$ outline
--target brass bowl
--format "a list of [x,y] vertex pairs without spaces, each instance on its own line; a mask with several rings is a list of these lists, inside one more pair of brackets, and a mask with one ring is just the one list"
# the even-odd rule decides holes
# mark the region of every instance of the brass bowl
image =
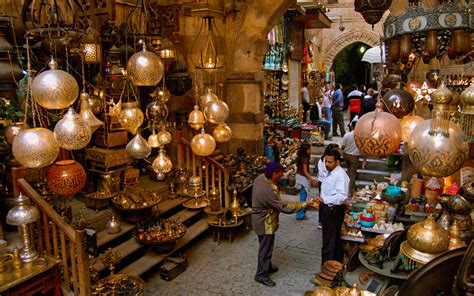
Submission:
[[144,295],[145,283],[142,279],[137,276],[124,274],[114,274],[100,280],[95,283],[91,288],[91,295],[107,295],[116,296],[121,295],[140,296]]

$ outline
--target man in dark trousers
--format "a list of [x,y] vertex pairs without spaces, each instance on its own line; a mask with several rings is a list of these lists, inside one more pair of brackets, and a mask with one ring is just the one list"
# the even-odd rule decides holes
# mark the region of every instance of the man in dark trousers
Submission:
[[[345,133],[344,119],[343,114],[344,100],[344,96],[342,90],[342,84],[337,84],[336,87],[336,91],[334,92],[332,104],[332,116],[333,122],[332,120],[333,137],[339,137],[337,136],[343,137]],[[337,134],[337,128],[339,125],[340,134],[341,135]]]
[[340,152],[336,149],[327,152],[324,158],[326,168],[328,172],[327,177],[322,182],[320,190],[320,196],[313,199],[320,201],[319,213],[321,218],[323,238],[322,253],[322,264],[328,260],[334,260],[342,262],[344,255],[342,241],[340,237],[341,228],[344,220],[345,210],[345,201],[347,200],[349,192],[349,177],[340,165],[341,157]]
[[283,173],[283,167],[279,163],[273,162],[266,165],[265,173],[258,176],[253,183],[252,196],[252,226],[258,237],[259,244],[257,272],[254,280],[267,286],[276,286],[275,282],[269,278],[269,274],[276,272],[278,268],[272,264],[272,255],[276,231],[278,230],[279,224],[279,216],[280,212],[291,214],[301,209],[306,207],[306,202],[287,202],[281,199],[278,185]]

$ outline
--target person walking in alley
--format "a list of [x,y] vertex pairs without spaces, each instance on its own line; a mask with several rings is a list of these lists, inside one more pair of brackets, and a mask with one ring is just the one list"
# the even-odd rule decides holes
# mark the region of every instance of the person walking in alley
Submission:
[[[342,84],[337,84],[336,89],[333,96],[332,107],[331,106],[332,114],[332,118],[333,126],[332,124],[333,133],[333,137],[335,137],[344,136],[345,132],[343,111],[344,103],[344,96],[342,90]],[[339,125],[340,135],[337,134],[337,128]]]
[[348,95],[349,108],[350,120],[351,121],[353,120],[355,116],[359,114],[361,107],[361,102],[364,95],[361,91],[358,90],[357,84],[353,84],[352,86],[352,90]]
[[272,162],[266,165],[265,173],[256,177],[253,184],[252,195],[252,226],[258,237],[259,244],[258,257],[258,265],[254,280],[267,286],[274,286],[277,284],[269,278],[270,274],[278,271],[278,268],[272,264],[272,255],[275,238],[275,234],[279,227],[279,216],[280,212],[291,214],[301,209],[306,208],[306,202],[288,202],[281,199],[278,185],[283,173],[283,168],[278,162]]
[[305,82],[303,87],[301,90],[302,99],[303,113],[303,123],[305,123],[307,119],[307,113],[310,109],[311,108],[310,101],[310,96],[308,88],[307,88],[309,84],[308,82]]
[[342,139],[341,145],[343,150],[343,157],[346,162],[348,170],[348,175],[350,180],[349,187],[349,194],[353,193],[355,189],[355,185],[357,173],[357,170],[360,166],[359,158],[362,154],[356,145],[354,135],[354,131],[357,121],[353,120],[350,127],[351,127],[350,132],[346,133]]

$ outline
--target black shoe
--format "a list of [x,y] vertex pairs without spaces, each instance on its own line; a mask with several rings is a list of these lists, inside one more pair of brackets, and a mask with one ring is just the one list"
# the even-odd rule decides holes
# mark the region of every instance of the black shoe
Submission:
[[269,271],[270,274],[273,273],[277,272],[279,269],[277,266],[272,266]]
[[255,278],[255,281],[265,285],[271,287],[275,286],[276,284],[275,282],[268,278]]
[[340,135],[338,134],[333,134],[333,137],[340,137]]

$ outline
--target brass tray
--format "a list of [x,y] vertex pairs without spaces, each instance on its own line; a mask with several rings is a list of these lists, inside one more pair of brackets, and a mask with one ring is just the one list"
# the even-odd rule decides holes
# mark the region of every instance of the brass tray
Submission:
[[110,296],[128,295],[132,296],[140,296],[144,295],[145,283],[142,279],[137,276],[124,274],[114,274],[116,275],[111,275],[96,282],[91,288],[91,295]]

